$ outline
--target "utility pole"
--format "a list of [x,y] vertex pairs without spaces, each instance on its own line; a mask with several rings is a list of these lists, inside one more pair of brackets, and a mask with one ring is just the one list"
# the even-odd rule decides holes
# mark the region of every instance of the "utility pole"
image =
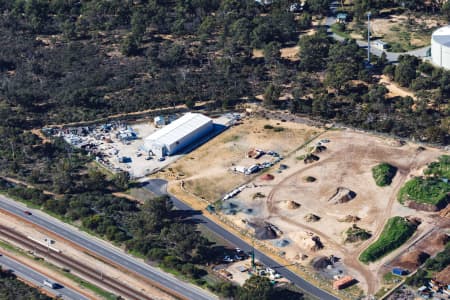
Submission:
[[368,21],[367,26],[367,44],[368,42],[367,50],[367,54],[368,66],[370,66],[370,20],[371,14],[370,10],[367,14]]

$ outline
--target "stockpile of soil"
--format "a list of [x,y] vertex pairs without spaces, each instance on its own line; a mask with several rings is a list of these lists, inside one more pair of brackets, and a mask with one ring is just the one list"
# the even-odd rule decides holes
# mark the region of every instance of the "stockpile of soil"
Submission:
[[448,205],[443,209],[440,211],[439,215],[444,218],[450,218],[450,204]]
[[294,201],[288,201],[287,204],[288,209],[296,209],[300,208],[301,204],[298,203]]
[[441,233],[439,234],[431,239],[430,238],[429,244],[435,245],[438,246],[444,246],[450,241],[450,237],[449,235],[444,233]]
[[358,216],[348,215],[343,218],[337,220],[340,222],[344,222],[355,223],[361,220]]
[[268,180],[273,180],[274,178],[275,177],[271,174],[265,174],[261,176],[260,179],[263,180],[270,181]]
[[415,251],[408,252],[402,255],[400,258],[398,262],[398,266],[404,269],[411,271],[416,269],[425,262],[426,259],[430,257],[431,256],[427,253],[419,250],[413,250]]
[[328,257],[324,256],[318,256],[311,260],[311,265],[312,265],[314,269],[319,270],[325,269],[327,266],[332,264],[331,260]]
[[310,214],[305,215],[304,219],[308,222],[316,222],[320,220],[320,217],[314,214],[310,213]]
[[340,204],[348,202],[356,197],[356,193],[353,191],[347,188],[343,187],[338,187],[336,193],[327,201],[330,201],[335,204]]

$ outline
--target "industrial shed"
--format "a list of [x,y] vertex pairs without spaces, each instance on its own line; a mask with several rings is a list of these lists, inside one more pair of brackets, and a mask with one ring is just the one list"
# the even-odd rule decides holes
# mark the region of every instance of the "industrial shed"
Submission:
[[197,113],[186,113],[185,115],[147,137],[144,142],[144,149],[150,153],[160,157],[168,155],[172,155],[191,145],[212,131],[214,126],[212,119],[201,114]]
[[432,34],[431,41],[431,57],[434,64],[438,66],[446,69],[450,69],[450,26],[446,26],[438,29]]

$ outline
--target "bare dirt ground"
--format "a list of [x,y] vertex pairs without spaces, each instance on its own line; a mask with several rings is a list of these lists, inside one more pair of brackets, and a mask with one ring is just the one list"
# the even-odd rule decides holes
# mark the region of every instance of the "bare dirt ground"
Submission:
[[436,17],[433,18],[429,16],[411,17],[411,25],[408,25],[408,18],[406,14],[400,15],[393,15],[388,18],[375,18],[371,19],[371,30],[374,36],[378,37],[382,37],[382,39],[390,43],[398,42],[399,34],[401,32],[407,32],[409,35],[409,43],[416,48],[422,47],[430,44],[430,34],[424,32],[440,26],[445,23]]
[[387,76],[383,75],[380,76],[379,84],[381,84],[385,86],[389,91],[387,95],[388,98],[400,97],[404,97],[408,96],[414,99],[416,99],[416,97],[414,93],[413,92],[401,87],[397,84],[396,83],[391,81]]
[[[99,271],[110,276],[118,279],[125,283],[151,295],[155,297],[155,299],[174,299],[174,298],[151,286],[147,283],[138,279],[137,279],[130,275],[122,272],[111,266],[90,256],[85,253],[74,248],[62,241],[56,239],[54,244],[52,246],[62,251],[63,253],[81,261],[86,264],[97,267]],[[43,241],[47,236],[32,226],[8,215],[0,212],[0,224],[10,227],[19,232],[27,236],[33,237],[34,239]],[[54,278],[56,278],[62,283],[70,285],[77,285],[69,282],[71,281],[63,277],[54,271],[48,270]],[[94,299],[99,297],[93,297]],[[87,290],[87,292],[92,293]]]
[[[435,160],[441,153],[433,148],[418,153],[416,144],[407,144],[402,146],[395,140],[381,138],[349,130],[329,131],[319,137],[315,142],[321,139],[328,139],[332,142],[324,144],[327,148],[324,152],[316,154],[321,158],[318,162],[306,165],[295,157],[306,153],[306,148],[282,161],[289,167],[280,174],[272,170],[275,180],[268,182],[258,178],[253,181],[256,187],[247,189],[230,201],[236,206],[236,214],[226,216],[245,231],[250,229],[241,220],[248,220],[252,222],[271,222],[283,233],[279,237],[288,240],[289,245],[277,249],[284,251],[286,258],[294,262],[308,263],[302,260],[305,254],[310,258],[320,255],[334,255],[341,258],[347,268],[349,274],[357,278],[366,292],[374,293],[378,286],[374,271],[381,266],[378,262],[367,267],[357,260],[359,255],[379,234],[388,218],[395,215],[406,216],[419,214],[425,221],[429,216],[401,206],[396,200],[397,191],[412,173],[418,173],[423,166]],[[344,244],[343,232],[351,227],[352,223],[338,221],[348,215],[358,216],[361,220],[356,224],[372,233],[373,237],[368,241],[350,244]],[[387,162],[398,167],[398,172],[391,185],[383,188],[376,186],[372,177],[371,168],[381,162]],[[328,200],[337,192],[338,187],[347,188],[355,193],[357,197],[345,203],[335,204]],[[323,250],[311,250],[315,244],[312,240],[312,236],[318,236],[324,245]],[[320,217],[318,222],[310,223],[303,217],[312,213]],[[427,232],[432,222],[427,225],[419,226],[417,237]],[[301,205],[296,209],[288,209],[291,200]],[[316,182],[307,182],[303,179],[308,175],[316,178]],[[251,214],[246,208],[252,208]]]
[[[292,122],[282,122],[256,118],[254,119],[244,119],[242,124],[232,127],[212,140],[172,164],[163,175],[171,180],[175,177],[183,179],[185,189],[196,196],[211,201],[217,200],[237,186],[248,181],[253,177],[231,172],[231,168],[238,166],[248,167],[254,164],[270,160],[267,154],[259,159],[247,158],[246,153],[252,148],[275,151],[282,155],[286,155],[294,150],[311,137],[324,130]],[[283,128],[281,132],[271,129],[264,129],[264,125]]]

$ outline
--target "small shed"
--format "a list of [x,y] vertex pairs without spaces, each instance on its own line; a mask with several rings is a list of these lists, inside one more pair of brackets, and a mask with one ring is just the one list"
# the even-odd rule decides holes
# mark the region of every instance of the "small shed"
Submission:
[[346,23],[348,18],[348,14],[346,13],[338,13],[336,17],[336,21],[339,23]]
[[386,50],[389,46],[389,44],[381,40],[375,40],[373,43],[375,47],[381,50]]
[[353,277],[349,276],[344,276],[344,277],[340,279],[333,282],[333,289],[338,290],[340,290],[352,285],[355,283],[356,283],[356,281]]

